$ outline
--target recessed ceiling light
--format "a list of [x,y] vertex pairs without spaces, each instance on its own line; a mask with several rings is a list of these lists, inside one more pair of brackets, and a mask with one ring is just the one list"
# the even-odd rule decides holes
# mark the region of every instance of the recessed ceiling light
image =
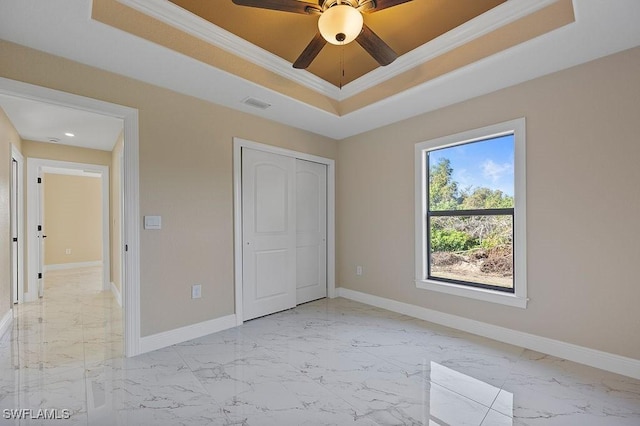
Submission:
[[65,136],[69,137],[73,137],[76,135],[73,133],[69,132],[65,132]]

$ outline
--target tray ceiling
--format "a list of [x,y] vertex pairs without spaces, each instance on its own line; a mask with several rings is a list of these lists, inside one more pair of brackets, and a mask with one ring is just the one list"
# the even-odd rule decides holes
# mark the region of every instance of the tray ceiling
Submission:
[[[234,5],[231,0],[204,1],[200,0],[170,0],[174,4],[251,43],[274,54],[290,63],[294,62],[317,32],[318,16],[297,14]],[[365,23],[399,55],[403,55],[501,4],[507,0],[415,0],[378,12],[364,15]],[[338,87],[345,85],[379,67],[377,63],[357,43],[353,42],[345,46],[326,45],[307,70],[322,79]],[[312,0],[307,3],[320,3]]]
[[[9,51],[14,43],[132,78],[267,119],[339,140],[539,77],[640,45],[640,3],[636,0],[593,0],[576,2],[571,0],[509,0],[401,56],[389,66],[376,68],[339,89],[310,72],[293,69],[290,62],[259,47],[166,0],[59,0],[52,2],[37,0],[7,0],[0,2],[0,36]],[[243,101],[248,98],[255,98],[272,106],[259,110]]]
[[[575,22],[572,0],[455,0],[417,0],[367,15],[367,24],[402,54],[390,65],[381,68],[356,44],[346,47],[363,56],[360,60],[341,53],[341,47],[327,46],[316,60],[321,68],[325,64],[328,79],[333,66],[338,76],[338,86],[306,70],[293,69],[289,58],[297,57],[315,31],[317,17],[238,6],[230,0],[197,1],[193,0],[176,0],[200,13],[277,52],[273,53],[168,0],[93,0],[92,19],[135,35],[295,100],[337,116],[343,116],[473,64],[481,60]],[[341,62],[349,70],[358,68],[363,75],[340,85]],[[420,22],[432,15],[439,17],[434,23],[415,30],[412,26],[396,22]],[[306,31],[293,46],[294,37],[282,35],[283,30],[286,34]],[[331,61],[322,53],[339,55]],[[455,7],[451,5],[465,4],[467,8]]]

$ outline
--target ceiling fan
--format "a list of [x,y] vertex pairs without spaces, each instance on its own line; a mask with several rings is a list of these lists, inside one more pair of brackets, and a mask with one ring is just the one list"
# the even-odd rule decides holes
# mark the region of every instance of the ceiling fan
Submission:
[[231,0],[237,5],[303,14],[315,14],[320,16],[318,22],[318,32],[294,63],[293,67],[299,69],[306,69],[320,52],[327,42],[337,45],[343,45],[355,40],[366,51],[382,66],[390,64],[397,58],[397,54],[378,36],[364,23],[362,14],[375,12],[408,2],[413,0],[318,0],[318,4],[294,0]]

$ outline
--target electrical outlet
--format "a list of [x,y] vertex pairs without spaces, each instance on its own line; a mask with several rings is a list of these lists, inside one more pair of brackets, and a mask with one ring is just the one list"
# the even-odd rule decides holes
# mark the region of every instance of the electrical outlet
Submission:
[[356,268],[356,275],[359,276],[363,275],[363,270],[362,266],[359,266],[359,264]]
[[71,255],[71,249],[67,248],[66,250],[65,248],[65,254],[67,255]]
[[201,298],[201,285],[199,284],[197,284],[192,286],[191,296],[193,300],[194,299]]

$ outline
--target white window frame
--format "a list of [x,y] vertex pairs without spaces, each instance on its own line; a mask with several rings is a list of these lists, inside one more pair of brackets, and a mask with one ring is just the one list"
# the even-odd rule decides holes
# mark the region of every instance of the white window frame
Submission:
[[[526,134],[525,117],[513,120],[422,142],[415,145],[415,280],[417,288],[522,308],[527,307],[526,232]],[[426,235],[426,217],[428,204],[427,191],[428,180],[427,175],[427,159],[425,153],[430,151],[505,135],[514,134],[514,282],[515,292],[511,293],[427,279],[428,257]]]

